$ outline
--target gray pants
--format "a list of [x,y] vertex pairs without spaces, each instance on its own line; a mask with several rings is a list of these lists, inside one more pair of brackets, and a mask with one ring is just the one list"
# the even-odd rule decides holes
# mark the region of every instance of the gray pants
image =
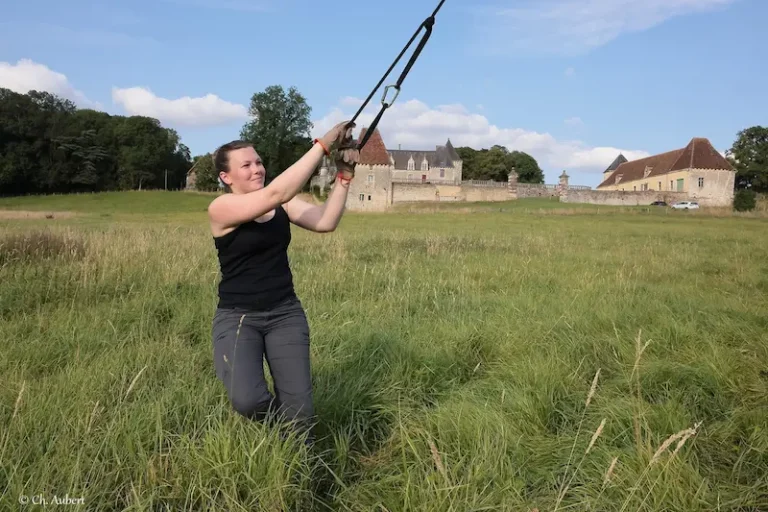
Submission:
[[[311,434],[311,424],[314,420],[309,347],[309,326],[301,302],[294,297],[268,311],[254,311],[243,309],[217,309],[214,316],[212,332],[214,365],[217,376],[223,383],[233,409],[246,418],[259,420],[280,418],[292,422],[303,431]],[[265,356],[274,383],[275,395],[271,395],[264,377],[263,364]]]

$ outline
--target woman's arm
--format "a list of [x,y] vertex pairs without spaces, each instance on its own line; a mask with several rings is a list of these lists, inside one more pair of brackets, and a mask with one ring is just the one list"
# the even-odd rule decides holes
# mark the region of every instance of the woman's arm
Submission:
[[295,197],[283,205],[291,221],[298,226],[314,232],[322,233],[334,231],[337,227],[344,211],[350,185],[349,181],[337,178],[327,200],[321,205],[313,205]]
[[221,230],[233,226],[252,220],[261,216],[280,205],[288,202],[298,193],[317,167],[327,148],[330,152],[339,142],[341,138],[345,133],[345,123],[340,123],[323,136],[323,144],[314,144],[300,159],[279,175],[266,187],[246,194],[225,194],[214,199],[208,207],[209,216],[211,223]]

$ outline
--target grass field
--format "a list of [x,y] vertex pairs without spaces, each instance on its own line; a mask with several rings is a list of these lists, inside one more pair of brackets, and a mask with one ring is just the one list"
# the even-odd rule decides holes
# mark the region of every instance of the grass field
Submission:
[[[213,370],[210,334],[219,271],[204,212],[211,196],[164,192],[0,199],[0,293],[0,478],[2,510],[19,510],[19,496],[82,498],[85,510],[117,510],[584,511],[768,511],[768,218],[642,208],[608,208],[534,200],[479,205],[407,206],[393,214],[347,214],[337,232],[321,235],[295,230],[291,255],[296,287],[309,316],[319,441],[313,450],[260,424],[245,422],[231,412]],[[10,212],[53,212],[53,218],[15,218]]]

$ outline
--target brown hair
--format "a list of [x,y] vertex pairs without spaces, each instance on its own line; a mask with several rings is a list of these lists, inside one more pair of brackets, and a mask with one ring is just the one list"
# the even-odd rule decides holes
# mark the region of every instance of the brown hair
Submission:
[[[229,172],[229,152],[240,149],[253,147],[252,143],[242,140],[235,140],[221,146],[215,150],[212,156],[214,170],[217,175],[221,172]],[[231,192],[231,188],[226,184],[222,182],[222,184],[227,192]]]

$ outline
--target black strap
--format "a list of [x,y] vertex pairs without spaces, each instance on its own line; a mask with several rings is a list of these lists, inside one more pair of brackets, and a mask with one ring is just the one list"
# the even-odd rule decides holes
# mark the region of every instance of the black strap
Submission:
[[[382,107],[372,123],[368,128],[364,137],[358,144],[357,149],[361,150],[371,136],[380,120],[385,110],[391,106],[399,94],[403,81],[418,57],[431,35],[433,26],[435,21],[435,17],[446,0],[441,0],[432,15],[424,20],[420,25],[409,41],[392,64],[349,123],[353,123],[362,112],[370,100],[392,70],[416,38],[423,27],[426,31],[420,42],[400,76],[396,84],[386,86],[382,98]],[[387,92],[391,88],[395,88],[395,94],[390,103],[386,101]]]

